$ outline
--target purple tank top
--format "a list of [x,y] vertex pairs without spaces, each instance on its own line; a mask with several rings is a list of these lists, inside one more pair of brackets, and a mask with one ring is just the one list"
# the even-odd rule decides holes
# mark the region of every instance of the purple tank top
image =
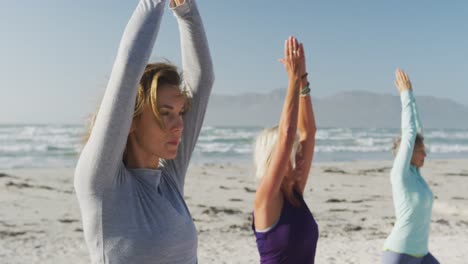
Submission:
[[318,236],[318,226],[313,217],[303,198],[299,193],[295,192],[295,196],[300,202],[300,207],[294,207],[285,197],[283,207],[278,221],[274,227],[265,232],[257,232],[252,222],[252,228],[256,237],[256,241],[260,256],[260,262],[266,264],[290,263],[297,264],[313,264],[316,251]]

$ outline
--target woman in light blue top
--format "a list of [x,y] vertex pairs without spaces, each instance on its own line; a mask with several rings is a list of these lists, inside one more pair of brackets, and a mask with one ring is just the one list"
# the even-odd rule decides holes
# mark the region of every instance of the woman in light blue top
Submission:
[[382,263],[387,264],[427,264],[440,263],[428,252],[428,241],[430,229],[433,195],[428,185],[420,173],[420,169],[423,165],[426,154],[422,133],[422,127],[419,121],[419,117],[413,92],[411,83],[407,74],[399,69],[396,72],[396,79],[395,84],[400,93],[402,108],[402,132],[401,137],[396,140],[394,146],[395,159],[391,173],[391,179],[393,199],[396,217],[396,221],[391,233],[385,242]]
[[179,25],[182,53],[183,81],[176,67],[167,63],[148,63],[166,4],[166,0],[140,0],[125,30],[105,93],[87,142],[81,153],[75,172],[74,184],[82,216],[84,235],[90,254],[92,263],[130,264],[165,263],[197,264],[197,231],[183,197],[186,171],[202,125],[214,78],[212,63],[201,19],[194,0],[171,0],[170,4]]

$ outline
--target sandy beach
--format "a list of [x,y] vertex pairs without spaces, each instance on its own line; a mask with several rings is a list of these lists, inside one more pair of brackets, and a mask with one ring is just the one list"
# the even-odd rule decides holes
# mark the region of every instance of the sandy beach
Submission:
[[[392,161],[362,161],[338,163],[317,163],[313,165],[305,195],[305,199],[318,223],[320,235],[315,263],[378,263],[384,240],[389,233],[395,220],[392,202],[389,173]],[[83,236],[79,210],[73,187],[73,169],[26,169],[0,171],[0,263],[89,263],[89,257]],[[190,167],[187,178],[185,196],[199,233],[199,263],[257,263],[259,259],[253,234],[250,227],[253,198],[256,186],[250,164],[207,163]],[[421,172],[435,194],[429,250],[442,263],[461,264],[468,263],[468,160],[428,160]]]

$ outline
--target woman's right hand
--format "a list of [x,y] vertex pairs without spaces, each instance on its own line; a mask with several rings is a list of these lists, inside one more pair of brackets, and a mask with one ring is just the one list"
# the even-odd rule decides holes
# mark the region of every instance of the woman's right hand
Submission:
[[299,43],[295,37],[291,36],[285,41],[284,58],[279,60],[285,67],[289,80],[300,80],[302,72],[304,72],[303,66],[305,60],[303,47],[302,43]]
[[395,85],[400,93],[404,91],[408,91],[412,89],[412,86],[409,78],[407,74],[402,70],[398,68],[396,71],[396,76]]

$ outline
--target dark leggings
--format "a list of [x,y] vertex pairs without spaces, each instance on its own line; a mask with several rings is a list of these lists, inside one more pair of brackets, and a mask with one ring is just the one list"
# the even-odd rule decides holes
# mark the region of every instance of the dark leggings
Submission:
[[383,264],[440,264],[436,258],[429,253],[422,257],[414,257],[406,254],[393,252],[389,251],[384,251],[382,255],[382,259],[381,262]]

